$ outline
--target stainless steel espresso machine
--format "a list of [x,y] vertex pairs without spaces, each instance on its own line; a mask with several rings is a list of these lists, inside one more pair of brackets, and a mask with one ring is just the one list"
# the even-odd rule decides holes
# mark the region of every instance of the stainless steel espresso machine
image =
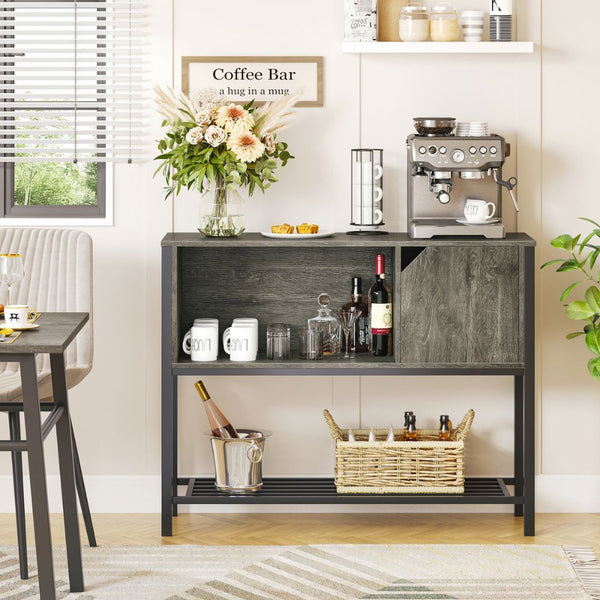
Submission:
[[[487,238],[505,238],[505,230],[502,220],[502,187],[509,190],[517,211],[518,207],[512,190],[517,182],[516,177],[504,182],[502,178],[502,167],[510,152],[510,146],[503,137],[494,134],[474,135],[453,136],[456,124],[452,118],[437,119],[415,118],[416,133],[407,138],[408,220],[408,233],[411,238],[430,238],[436,236],[481,236]],[[465,206],[469,200],[469,205],[491,203],[486,208],[485,220],[474,219]]]

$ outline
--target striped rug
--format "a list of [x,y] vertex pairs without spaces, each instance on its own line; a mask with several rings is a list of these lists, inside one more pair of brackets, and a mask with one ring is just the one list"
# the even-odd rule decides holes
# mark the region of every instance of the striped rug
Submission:
[[[586,548],[562,548],[557,546],[479,545],[316,545],[312,546],[184,546],[83,548],[86,592],[72,595],[68,590],[64,549],[57,547],[55,559],[60,599],[69,600],[336,600],[368,599],[439,600],[445,599],[480,600],[573,600],[600,599],[600,582],[598,562],[593,552]],[[16,547],[0,547],[0,600],[31,600],[39,598],[32,555],[32,578],[26,582],[19,579]]]

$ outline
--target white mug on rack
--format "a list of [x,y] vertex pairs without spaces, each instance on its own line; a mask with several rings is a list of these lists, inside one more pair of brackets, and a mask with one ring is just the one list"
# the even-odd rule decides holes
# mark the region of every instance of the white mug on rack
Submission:
[[194,325],[186,334],[183,339],[182,348],[185,353],[189,355],[192,361],[199,362],[209,362],[216,361],[218,356],[218,345],[219,341],[218,328],[218,323],[210,322],[201,322],[206,320],[199,319],[194,321]]
[[223,346],[226,353],[230,355],[230,360],[236,362],[250,362],[256,360],[258,351],[258,326],[257,322],[235,322],[223,332]]
[[362,168],[354,171],[354,185],[371,185],[375,179],[375,181],[380,179],[383,175],[383,167],[377,164],[373,166],[370,162],[362,163]]
[[465,203],[464,214],[467,221],[474,223],[484,223],[493,217],[494,217],[496,210],[496,206],[492,203],[477,199],[467,199]]

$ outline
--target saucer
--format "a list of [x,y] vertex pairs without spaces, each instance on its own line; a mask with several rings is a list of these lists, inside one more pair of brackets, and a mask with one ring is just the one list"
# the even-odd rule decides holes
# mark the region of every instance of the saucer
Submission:
[[478,222],[469,221],[465,219],[457,219],[456,221],[461,224],[468,225],[485,225],[490,224],[497,223],[501,220],[497,218],[492,218],[484,221]]
[[3,319],[0,323],[0,328],[9,328],[18,331],[36,329],[40,327],[40,325],[35,323],[29,322],[19,326],[8,324]]

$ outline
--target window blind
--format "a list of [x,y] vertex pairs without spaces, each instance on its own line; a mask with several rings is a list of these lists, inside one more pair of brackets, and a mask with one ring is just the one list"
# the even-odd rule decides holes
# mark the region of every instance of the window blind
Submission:
[[0,162],[57,162],[61,161],[128,162],[141,158],[143,150],[139,132],[145,109],[144,62],[143,58],[146,26],[144,3],[132,0],[0,0]]

